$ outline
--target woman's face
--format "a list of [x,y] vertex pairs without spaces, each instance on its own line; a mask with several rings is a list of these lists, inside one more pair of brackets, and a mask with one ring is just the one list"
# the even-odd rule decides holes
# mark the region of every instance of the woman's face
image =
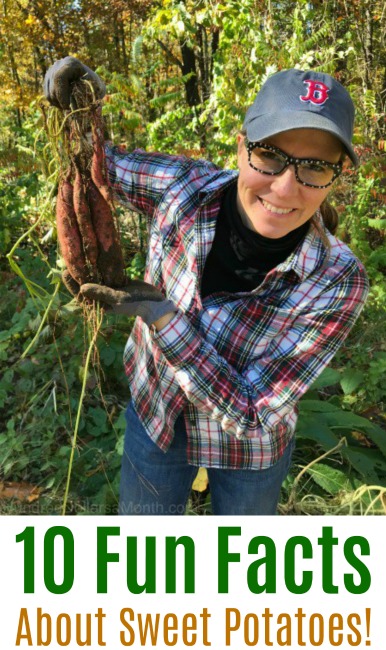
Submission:
[[[251,229],[266,237],[276,239],[284,236],[308,221],[329,193],[331,186],[321,189],[304,186],[296,180],[294,166],[290,165],[281,173],[275,176],[266,175],[251,168],[248,162],[248,157],[243,135],[238,135],[238,164],[239,168],[238,191],[238,208],[244,224]],[[320,159],[332,163],[338,162],[342,155],[342,145],[332,134],[316,129],[293,129],[265,139],[264,142],[277,147],[291,157]]]

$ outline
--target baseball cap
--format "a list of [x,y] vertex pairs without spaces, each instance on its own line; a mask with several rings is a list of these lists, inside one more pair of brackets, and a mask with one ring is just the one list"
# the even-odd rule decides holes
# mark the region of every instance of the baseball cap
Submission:
[[354,121],[354,107],[353,102],[347,90],[335,79],[327,73],[312,71],[304,71],[297,69],[288,69],[276,73],[267,79],[256,96],[255,100],[247,111],[243,126],[248,138],[251,142],[261,140],[282,132],[297,128],[313,128],[326,131],[334,135],[341,141],[354,165],[358,166],[359,160],[353,149],[352,141]]

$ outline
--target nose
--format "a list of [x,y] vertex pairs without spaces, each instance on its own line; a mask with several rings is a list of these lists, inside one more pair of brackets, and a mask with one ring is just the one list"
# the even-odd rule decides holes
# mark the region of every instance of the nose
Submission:
[[272,176],[271,189],[279,196],[284,198],[290,196],[296,195],[299,190],[299,184],[296,179],[295,170],[294,166],[292,164],[287,167],[278,175]]

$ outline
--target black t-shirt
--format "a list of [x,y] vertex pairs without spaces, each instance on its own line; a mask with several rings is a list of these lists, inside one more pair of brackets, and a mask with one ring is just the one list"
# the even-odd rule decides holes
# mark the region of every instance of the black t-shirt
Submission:
[[285,260],[295,249],[304,238],[309,228],[309,220],[283,237],[276,239],[267,238],[248,228],[244,225],[237,209],[237,180],[229,186],[224,194],[216,226],[214,241],[205,264],[201,287],[201,295],[203,299],[210,294],[223,291],[229,292],[252,291],[261,283],[267,272]]

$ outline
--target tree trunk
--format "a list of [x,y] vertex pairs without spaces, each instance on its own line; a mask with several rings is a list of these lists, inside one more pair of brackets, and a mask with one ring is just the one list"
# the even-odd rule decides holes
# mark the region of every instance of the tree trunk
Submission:
[[[19,91],[20,98],[24,97],[23,96],[23,91],[17,67],[12,44],[5,33],[4,38],[6,49],[10,63],[10,67],[13,79]],[[18,128],[22,127],[22,112],[18,106],[15,110],[15,116]],[[6,0],[2,0],[4,16],[7,17],[7,13],[8,15]]]
[[365,78],[366,86],[369,90],[373,88],[372,70],[373,58],[373,23],[371,11],[368,5],[366,3],[364,10],[364,28],[363,47],[365,63]]
[[123,17],[121,14],[119,25],[120,37],[121,42],[122,56],[123,70],[127,75],[129,68],[129,61],[127,55],[126,45],[125,28]]
[[191,74],[190,78],[184,82],[187,102],[190,107],[197,107],[200,103],[200,96],[198,86],[198,81],[196,67],[196,57],[193,49],[185,43],[187,42],[181,40],[180,45],[182,60],[182,74],[185,75]]
[[119,28],[118,21],[118,17],[117,13],[112,15],[113,27],[113,31],[114,53],[114,57],[115,61],[113,63],[111,60],[112,68],[117,70],[121,72],[121,48]]

